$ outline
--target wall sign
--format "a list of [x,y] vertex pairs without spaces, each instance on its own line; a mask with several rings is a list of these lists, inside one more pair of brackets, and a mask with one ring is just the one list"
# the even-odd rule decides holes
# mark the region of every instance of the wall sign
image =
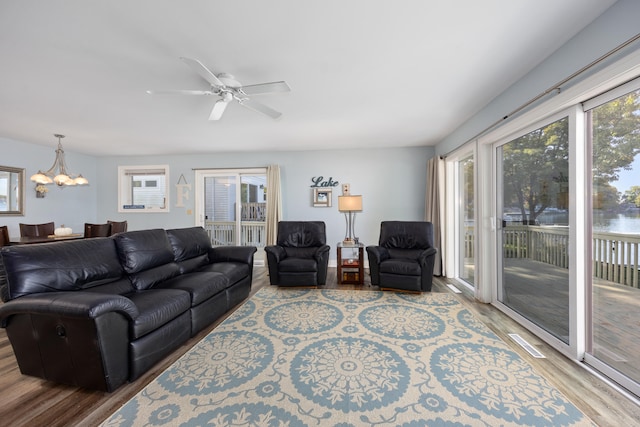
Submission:
[[333,177],[329,177],[328,180],[324,180],[324,176],[320,176],[311,178],[312,184],[310,187],[314,188],[319,187],[324,187],[322,188],[330,187],[334,187],[339,185],[339,181],[333,181]]

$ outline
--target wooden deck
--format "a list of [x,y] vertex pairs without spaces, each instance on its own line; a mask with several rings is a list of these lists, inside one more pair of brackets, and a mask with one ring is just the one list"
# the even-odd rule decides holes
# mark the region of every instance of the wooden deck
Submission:
[[[544,263],[525,259],[512,259],[505,259],[504,274],[505,291],[503,302],[518,313],[545,329],[568,344],[569,332],[569,301],[568,286],[569,274],[567,270]],[[594,304],[593,314],[594,355],[638,382],[640,382],[640,366],[635,360],[640,351],[640,289],[603,280],[596,280],[594,284],[593,300]]]
[[[21,375],[4,329],[0,329],[0,388],[4,393],[0,405],[0,426],[95,426],[121,406],[213,329],[215,323],[190,340],[132,384],[127,384],[112,393],[96,392],[50,383],[39,379]],[[501,312],[490,305],[476,302],[470,293],[464,291],[456,297],[539,373],[544,376],[599,426],[612,427],[637,425],[640,418],[640,405],[621,394],[617,390],[553,349]],[[538,350],[545,354],[546,359],[535,359],[509,338],[508,333],[518,333]],[[369,275],[365,274],[365,284],[338,286],[336,279],[336,268],[329,270],[327,288],[376,290],[370,284]],[[268,286],[267,268],[255,268],[252,294],[264,286]],[[433,292],[450,292],[446,285],[447,281],[435,278]]]

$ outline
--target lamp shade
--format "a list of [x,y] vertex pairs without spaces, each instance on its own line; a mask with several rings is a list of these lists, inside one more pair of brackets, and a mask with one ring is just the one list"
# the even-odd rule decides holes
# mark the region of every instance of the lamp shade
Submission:
[[350,195],[348,196],[338,196],[338,208],[340,212],[345,212],[362,211],[362,195]]

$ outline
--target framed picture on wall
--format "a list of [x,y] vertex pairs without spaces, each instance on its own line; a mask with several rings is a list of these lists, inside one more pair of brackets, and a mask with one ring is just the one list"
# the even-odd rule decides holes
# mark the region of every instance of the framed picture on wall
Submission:
[[313,188],[313,207],[332,207],[332,189],[317,188]]

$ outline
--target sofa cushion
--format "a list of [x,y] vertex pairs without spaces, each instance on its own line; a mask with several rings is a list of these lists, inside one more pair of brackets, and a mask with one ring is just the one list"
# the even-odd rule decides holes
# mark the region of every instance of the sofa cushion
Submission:
[[253,267],[246,264],[237,262],[216,262],[218,263],[209,264],[199,271],[203,271],[220,273],[228,278],[228,284],[231,285],[247,277],[251,274],[250,269]]
[[217,294],[224,291],[229,285],[229,279],[223,274],[215,272],[199,272],[195,273],[186,273],[160,283],[158,287],[164,289],[179,289],[189,293],[191,300],[191,306],[195,306]]
[[0,266],[4,271],[0,275],[4,280],[1,289],[1,295],[4,302],[25,295],[34,293],[64,291],[75,291],[115,281],[123,277],[123,270],[120,265],[114,242],[108,238],[95,238],[61,242],[29,245],[7,246],[2,248],[2,260]]
[[179,268],[174,262],[174,253],[165,231],[161,229],[145,230],[119,233],[111,237],[115,240],[121,264],[128,275],[134,287],[139,290],[147,289],[161,282],[179,274]]
[[137,339],[158,328],[176,318],[191,308],[191,299],[189,293],[178,289],[148,289],[143,291],[135,292],[125,295],[138,307],[139,315],[133,321],[131,328],[132,339]]

